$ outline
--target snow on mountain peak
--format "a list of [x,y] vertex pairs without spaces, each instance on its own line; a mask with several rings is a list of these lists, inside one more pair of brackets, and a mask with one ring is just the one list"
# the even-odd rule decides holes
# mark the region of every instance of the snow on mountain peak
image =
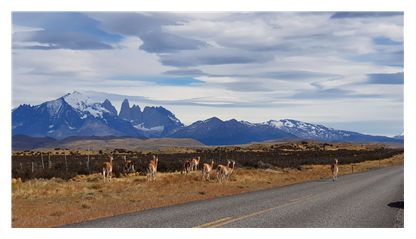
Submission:
[[282,129],[285,128],[292,128],[296,127],[303,126],[302,122],[298,121],[294,122],[291,122],[294,120],[282,119],[278,121],[275,120],[271,120],[266,123],[276,128]]
[[283,122],[281,121],[271,120],[266,123],[267,124],[268,124],[276,128],[277,128],[281,129],[283,126]]
[[254,127],[260,124],[252,123],[247,121],[241,120],[243,121],[238,121],[241,123],[250,127]]
[[313,124],[295,120],[289,119],[282,119],[278,121],[274,120],[267,121],[269,122],[265,123],[274,127],[282,130],[285,132],[290,133],[302,138],[313,139],[323,138],[328,139],[334,136],[336,133],[334,129],[320,125]]
[[70,93],[64,96],[63,99],[72,107],[79,110],[83,111],[90,105],[94,103],[86,96],[76,91],[72,92],[74,93]]
[[88,113],[97,118],[97,117],[101,118],[104,111],[105,112],[109,112],[108,110],[101,106],[101,103],[95,102],[94,102],[88,97],[79,92],[75,91],[72,93],[70,93],[64,96],[63,98],[65,101],[67,103],[73,108],[79,112],[81,116],[79,117],[84,118],[86,118]]
[[403,139],[404,141],[404,133],[394,136],[395,139]]

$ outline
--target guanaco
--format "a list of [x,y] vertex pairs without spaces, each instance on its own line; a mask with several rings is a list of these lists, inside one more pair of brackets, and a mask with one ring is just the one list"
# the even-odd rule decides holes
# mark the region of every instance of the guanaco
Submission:
[[222,165],[218,165],[216,169],[217,179],[221,182],[222,175],[222,171],[224,171],[226,167],[227,169],[230,163],[229,159],[227,165],[227,166]]
[[212,170],[214,162],[215,161],[211,160],[211,164],[205,163],[202,165],[202,180],[205,180],[205,175],[207,175],[206,177],[209,182],[210,178],[210,173]]
[[107,180],[108,182],[112,180],[111,179],[113,166],[112,160],[113,162],[113,158],[114,157],[110,156],[110,162],[105,162],[103,165],[103,173],[104,181],[105,183],[105,179],[107,176]]
[[123,173],[130,173],[130,172],[134,173],[134,162],[130,160],[126,160],[126,156],[123,156],[124,162]]
[[146,172],[148,181],[152,181],[152,182],[156,180],[156,176],[158,160],[158,157],[153,156],[153,160],[150,160],[146,169]]
[[235,161],[232,161],[233,165],[232,163],[232,167],[228,167],[228,165],[221,170],[221,176],[224,180],[226,176],[227,177],[227,181],[229,181],[229,178],[232,173],[234,169]]
[[187,160],[184,162],[183,169],[181,170],[181,174],[182,176],[183,172],[186,172],[184,173],[189,174],[191,169],[191,162]]
[[331,165],[331,169],[333,177],[333,181],[337,181],[338,165],[337,166],[338,162],[338,159],[335,159],[335,164],[333,164]]
[[196,171],[200,161],[200,157],[198,156],[197,158],[199,159],[192,159],[191,164],[191,170],[194,171],[194,170]]

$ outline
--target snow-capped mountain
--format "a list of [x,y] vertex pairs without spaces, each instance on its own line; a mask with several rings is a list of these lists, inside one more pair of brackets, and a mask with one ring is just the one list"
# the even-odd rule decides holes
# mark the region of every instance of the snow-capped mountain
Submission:
[[182,128],[171,134],[167,135],[167,137],[178,138],[193,138],[207,145],[222,145],[243,144],[253,142],[261,142],[267,140],[289,137],[297,137],[290,133],[286,133],[279,129],[265,124],[255,124],[245,121],[238,121],[234,119],[227,121],[223,121],[215,117],[202,121],[198,121],[186,127]]
[[394,136],[395,139],[404,140],[404,133]]
[[317,125],[294,120],[285,119],[277,121],[273,120],[262,123],[252,123],[245,121],[238,121],[234,119],[227,121],[223,121],[215,117],[209,119],[196,122],[186,127],[180,129],[166,136],[176,138],[193,138],[207,145],[222,145],[243,144],[253,142],[261,142],[267,140],[279,139],[287,137],[327,141],[375,141],[382,142],[395,141],[395,139],[387,137],[366,135],[354,132],[333,129],[322,125]]
[[283,119],[278,121],[274,120],[271,120],[264,124],[269,125],[295,135],[300,138],[310,139],[331,140],[339,140],[340,137],[349,136],[349,134],[340,132],[328,127],[321,125],[312,124],[294,120],[287,119]]
[[163,136],[169,133],[174,130],[184,127],[184,125],[176,117],[173,113],[166,109],[162,107],[145,107],[142,113],[139,106],[133,105],[130,109],[129,103],[127,99],[125,99],[122,104],[120,111],[119,117],[120,117],[129,122],[137,129],[141,131],[143,135],[150,137],[156,137]]
[[269,125],[282,130],[283,131],[295,135],[299,138],[314,140],[333,141],[371,141],[386,142],[394,140],[388,137],[382,136],[374,136],[370,135],[362,134],[356,132],[340,130],[336,130],[332,128],[321,125],[314,124],[288,119],[283,119],[278,121],[274,120],[271,120],[263,124]]
[[278,120],[272,120],[262,123],[252,123],[244,121],[231,120],[223,121],[215,117],[205,120],[198,121],[186,127],[181,122],[173,113],[162,107],[145,107],[143,112],[137,104],[130,107],[127,98],[123,101],[119,114],[109,100],[102,102],[94,102],[84,95],[76,91],[57,99],[34,106],[24,104],[12,110],[12,136],[20,134],[35,137],[52,137],[56,139],[60,139],[72,136],[128,136],[137,137],[141,136],[150,137],[191,138],[208,145],[224,145],[243,144],[253,142],[261,142],[267,140],[279,139],[287,137],[328,141],[356,141],[403,142],[404,134],[393,137],[373,136],[349,131],[337,130],[325,126],[287,119]]
[[[55,100],[46,102],[40,105],[32,106],[24,104],[12,110],[12,135],[22,134],[34,137],[45,137],[47,136],[59,139],[71,136],[107,136],[111,135],[116,136],[130,136],[134,137],[143,136],[148,136],[149,132],[148,127],[138,128],[133,126],[131,122],[122,118],[117,115],[117,111],[110,101],[106,100],[102,103],[94,102],[86,96],[76,91]],[[166,131],[175,128],[171,125],[168,124],[164,125],[154,125],[163,129],[157,135],[162,135],[166,126]],[[180,121],[176,119],[172,113],[161,107],[160,111],[164,110],[170,113],[165,118],[177,120],[181,126]]]
[[[103,114],[106,113],[112,113],[104,107],[103,107],[101,103],[95,102],[94,102],[86,96],[76,91],[71,94],[68,94],[62,97],[65,102],[70,106],[79,114],[81,119],[86,118],[89,116],[92,116],[96,118],[103,118]],[[55,113],[59,109],[62,104],[61,105],[60,99],[53,101],[47,103],[53,105],[54,105]],[[53,117],[53,115],[50,116]]]

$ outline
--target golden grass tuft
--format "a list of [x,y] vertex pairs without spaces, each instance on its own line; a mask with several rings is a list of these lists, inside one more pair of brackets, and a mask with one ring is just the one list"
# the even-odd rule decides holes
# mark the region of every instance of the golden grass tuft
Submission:
[[[109,182],[103,183],[101,174],[89,175],[79,175],[70,180],[62,182],[58,179],[50,180],[32,180],[22,183],[15,183],[12,178],[12,228],[28,228],[51,227],[141,210],[180,203],[241,193],[319,179],[331,177],[330,165],[303,165],[300,169],[280,168],[266,170],[258,169],[253,170],[241,169],[236,169],[230,177],[230,181],[217,182],[215,171],[210,174],[211,181],[202,181],[202,171],[193,171],[188,175],[182,175],[178,172],[172,173],[157,173],[156,182],[147,182],[147,176],[136,173],[122,178],[113,179]],[[380,161],[382,167],[404,163],[404,153]],[[354,164],[354,173],[363,171],[373,167],[378,167],[379,161],[367,161],[360,163]],[[352,165],[340,165],[339,175],[351,173]],[[90,180],[97,177],[101,178],[97,182]]]
[[22,183],[22,182],[21,178],[16,179],[12,178],[12,184],[21,183]]

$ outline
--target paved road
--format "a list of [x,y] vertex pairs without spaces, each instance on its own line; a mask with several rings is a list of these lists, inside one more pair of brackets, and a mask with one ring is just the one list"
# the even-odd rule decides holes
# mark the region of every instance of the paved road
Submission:
[[349,175],[339,176],[337,182],[333,182],[332,178],[302,183],[253,192],[180,204],[93,220],[62,226],[72,228],[81,227],[106,228],[119,227],[158,228],[218,227],[237,228],[292,228],[297,227],[306,228],[310,227],[317,228],[357,228],[361,227],[368,228],[394,228],[396,221],[396,215],[404,203],[397,202],[404,196],[404,165],[398,165],[384,168],[377,168],[364,172]]

